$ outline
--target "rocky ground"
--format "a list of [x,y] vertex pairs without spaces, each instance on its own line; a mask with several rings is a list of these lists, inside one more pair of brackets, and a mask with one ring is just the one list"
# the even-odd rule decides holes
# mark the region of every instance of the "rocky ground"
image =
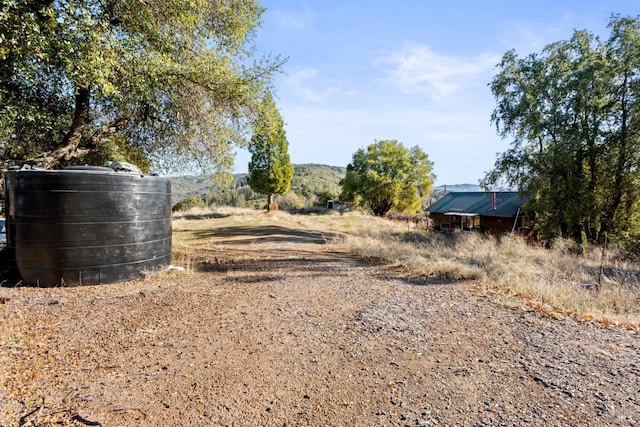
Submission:
[[191,272],[165,272],[134,281],[102,286],[48,289],[0,288],[0,426],[80,425],[369,426],[516,426],[520,425],[565,426],[640,425],[640,340],[636,333],[606,329],[600,325],[511,308],[501,297],[473,283],[450,284],[409,277],[394,268],[369,264],[333,250],[318,233],[264,227],[248,240],[231,239],[232,229],[199,252],[200,264]]

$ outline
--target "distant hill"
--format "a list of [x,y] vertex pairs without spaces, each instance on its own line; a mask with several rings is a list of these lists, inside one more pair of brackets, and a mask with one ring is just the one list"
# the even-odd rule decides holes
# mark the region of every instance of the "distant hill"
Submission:
[[[336,197],[340,192],[340,187],[339,182],[346,174],[346,167],[333,166],[318,164],[299,164],[294,166],[294,174],[291,185],[291,191],[302,197],[311,198],[317,194],[324,193],[332,194]],[[216,187],[213,177],[209,176],[180,176],[171,178],[172,184],[172,201],[174,204],[190,196],[194,196],[207,195],[216,189]],[[236,188],[245,187],[248,174],[234,174],[234,182],[232,186]]]
[[456,184],[454,185],[445,185],[435,186],[434,191],[458,192],[476,192],[483,191],[482,187],[472,184]]
[[215,185],[213,177],[209,176],[179,176],[177,177],[171,177],[172,193],[172,203],[174,204],[186,198],[186,197],[207,194]]

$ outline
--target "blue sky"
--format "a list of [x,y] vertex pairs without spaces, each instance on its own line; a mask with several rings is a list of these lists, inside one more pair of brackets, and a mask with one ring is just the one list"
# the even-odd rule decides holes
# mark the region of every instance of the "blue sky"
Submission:
[[[488,86],[495,72],[495,66],[506,51],[513,48],[521,56],[540,51],[549,43],[570,38],[574,29],[586,29],[604,37],[608,36],[607,22],[612,13],[635,17],[640,13],[640,2],[629,0],[538,1],[386,0],[262,0],[261,4],[267,8],[256,39],[258,53],[280,55],[288,58],[283,73],[275,78],[275,101],[284,119],[292,164],[315,163],[346,167],[355,151],[378,140],[395,139],[407,147],[420,146],[433,162],[437,185],[470,183],[475,185],[493,165],[497,154],[508,148],[510,140],[501,140],[489,118],[496,103]],[[236,172],[246,172],[249,154],[241,150],[236,159]]]

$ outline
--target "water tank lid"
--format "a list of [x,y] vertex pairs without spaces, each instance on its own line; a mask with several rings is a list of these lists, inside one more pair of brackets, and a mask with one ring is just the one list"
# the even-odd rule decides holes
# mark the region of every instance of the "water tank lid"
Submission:
[[63,168],[62,169],[62,170],[69,171],[86,171],[107,172],[113,172],[113,169],[109,168],[110,167],[96,166],[68,166]]
[[67,166],[62,168],[58,170],[54,169],[47,169],[26,164],[18,169],[10,169],[11,172],[37,172],[52,173],[64,171],[66,172],[81,171],[85,172],[89,171],[107,173],[113,172],[113,169],[108,167],[98,166]]
[[46,169],[26,164],[20,168],[15,170],[19,172],[21,171],[54,172],[86,172],[109,173],[114,173],[112,172],[134,174],[144,176],[138,167],[132,164],[124,162],[111,161],[102,166],[83,165],[67,166],[58,170],[54,169]]

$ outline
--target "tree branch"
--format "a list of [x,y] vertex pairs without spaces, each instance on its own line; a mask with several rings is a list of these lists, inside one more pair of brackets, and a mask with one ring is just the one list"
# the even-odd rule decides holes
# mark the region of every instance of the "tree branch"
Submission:
[[105,126],[98,130],[90,137],[88,145],[90,148],[94,148],[98,146],[101,140],[118,132],[124,128],[130,121],[131,117],[121,117],[109,125]]

